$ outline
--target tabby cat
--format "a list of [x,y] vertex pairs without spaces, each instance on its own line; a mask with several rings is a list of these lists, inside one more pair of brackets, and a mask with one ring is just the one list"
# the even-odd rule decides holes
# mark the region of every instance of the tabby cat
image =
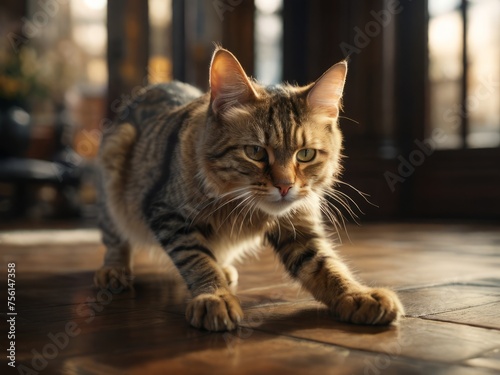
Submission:
[[103,173],[103,206],[100,225],[107,250],[104,264],[94,277],[99,287],[129,287],[131,278],[131,246],[160,245],[175,265],[192,295],[186,311],[187,320],[192,326],[212,331],[234,330],[244,315],[234,292],[239,276],[232,264],[249,253],[263,247],[270,247],[275,251],[290,276],[330,308],[334,317],[342,321],[363,324],[385,325],[397,321],[404,309],[395,293],[387,289],[366,287],[357,281],[335,252],[335,245],[328,235],[323,213],[328,206],[327,196],[333,194],[341,167],[342,136],[337,123],[347,68],[345,60],[333,66],[314,83],[300,88],[287,84],[265,87],[248,78],[234,55],[222,48],[216,48],[210,67],[210,91],[205,94],[186,84],[175,82],[150,87],[119,113],[118,119],[103,139],[100,156]]

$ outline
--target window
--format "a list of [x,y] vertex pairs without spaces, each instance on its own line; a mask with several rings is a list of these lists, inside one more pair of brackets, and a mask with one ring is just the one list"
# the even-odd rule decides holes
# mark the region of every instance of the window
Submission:
[[429,61],[430,131],[440,131],[442,136],[437,147],[443,149],[474,148],[491,148],[500,146],[500,51],[498,47],[500,43],[500,0],[428,0],[429,20]]
[[283,0],[255,0],[255,73],[257,78],[261,83],[268,84],[275,84],[281,82],[282,52],[282,42],[283,24],[280,12],[283,6]]
[[172,42],[170,37],[171,33],[172,13],[172,7],[171,0],[149,0],[148,4],[150,29],[150,53],[148,67],[148,75],[149,83],[155,84],[168,81],[172,79]]

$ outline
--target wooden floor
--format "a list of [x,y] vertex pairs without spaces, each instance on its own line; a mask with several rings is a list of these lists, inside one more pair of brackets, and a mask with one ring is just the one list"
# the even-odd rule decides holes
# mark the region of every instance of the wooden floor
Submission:
[[[288,280],[272,254],[265,252],[241,266],[239,295],[247,318],[234,333],[211,333],[190,328],[184,320],[186,291],[179,279],[164,272],[164,260],[144,254],[138,257],[134,292],[118,294],[92,288],[93,271],[101,264],[103,253],[96,230],[36,232],[0,232],[1,328],[0,345],[3,353],[0,359],[0,373],[47,374],[392,374],[500,374],[500,231],[498,226],[444,225],[439,224],[391,225],[372,224],[349,228],[350,241],[346,237],[340,251],[361,279],[371,285],[394,287],[405,305],[407,315],[399,325],[386,328],[341,324],[332,319],[327,310]],[[8,262],[16,262],[16,364],[19,371],[10,371],[5,358],[7,339],[6,271]]]

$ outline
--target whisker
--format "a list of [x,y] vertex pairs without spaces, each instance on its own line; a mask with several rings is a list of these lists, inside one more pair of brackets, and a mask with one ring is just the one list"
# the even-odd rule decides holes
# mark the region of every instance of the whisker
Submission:
[[252,222],[253,216],[253,215],[258,208],[257,201],[257,197],[255,197],[255,200],[254,200],[252,209],[250,213],[250,224],[253,225],[253,220]]
[[[252,199],[252,196],[248,196],[235,206],[231,211],[221,223],[219,227],[219,229],[221,228],[224,223],[228,220],[237,209],[243,205],[250,199]],[[237,219],[239,215],[239,212],[234,219],[232,225],[230,235],[232,238],[234,226],[237,221]],[[249,194],[251,193],[249,192],[248,192]]]
[[324,205],[320,205],[320,209],[321,211],[333,225],[334,227],[335,233],[336,233],[340,243],[342,243],[342,239],[340,235],[339,234],[340,229],[339,226],[340,224],[334,214],[323,206]]
[[[334,225],[339,241],[342,242],[341,231],[345,232],[350,242],[350,237],[347,228],[346,218],[343,212],[334,203],[339,203],[341,207],[345,210],[356,224],[360,225],[357,219],[359,218],[349,205],[343,196],[338,194],[337,190],[329,189],[323,192],[323,196],[320,196],[321,202],[320,206],[327,219]],[[362,212],[357,205],[353,202],[360,212]]]
[[[332,187],[325,190],[322,197],[324,210],[328,211],[337,219],[331,220],[331,215],[325,214],[336,227],[335,220],[340,225],[344,227],[345,232],[350,241],[349,235],[347,231],[346,218],[340,208],[341,207],[351,218],[357,225],[360,225],[358,215],[354,210],[354,209],[363,215],[365,214],[358,204],[350,195],[345,192],[335,189]],[[335,184],[341,184],[347,186],[363,198],[365,202],[375,207],[379,207],[374,204],[368,199],[369,195],[361,191],[350,184],[339,180],[335,180]],[[342,225],[340,222],[341,219]]]
[[[359,217],[353,210],[349,205],[348,202],[345,201],[342,196],[339,196],[334,193],[336,192],[327,192],[329,191],[325,192],[325,195],[334,201],[340,204],[347,212],[356,223],[358,218],[359,220]],[[364,214],[361,210],[360,211],[358,206],[358,210],[363,214]],[[330,204],[334,203],[327,200]],[[335,205],[334,208],[338,209]]]
[[375,204],[369,201],[367,197],[370,197],[370,195],[361,191],[350,184],[343,181],[338,180],[334,181],[337,183],[342,184],[350,188],[356,192],[358,194],[368,203],[373,206],[378,208],[379,207]]
[[344,116],[338,116],[339,120],[340,118],[349,120],[359,125],[359,122],[351,118]]
[[[247,189],[248,188],[244,187],[243,188],[239,188],[222,194],[218,197],[210,199],[209,198],[207,202],[202,202],[195,206],[192,210],[195,215],[191,221],[192,223],[210,204],[214,205],[216,204],[227,197],[247,190]],[[192,215],[190,214],[187,219]],[[205,218],[207,217],[209,216],[205,216]]]
[[[245,192],[225,201],[221,204],[218,204],[216,208],[215,209],[211,211],[206,213],[205,218],[207,218],[211,216],[224,207],[229,204],[233,202],[244,198],[250,194],[252,193],[248,191]],[[217,203],[217,201],[215,201],[214,204]]]
[[357,203],[348,195],[345,193],[341,191],[336,191],[333,193],[337,196],[347,199],[348,200],[346,201],[344,199],[344,202],[349,203],[347,201],[349,201],[354,205],[359,212],[364,215],[365,214],[361,209]]
[[249,192],[245,193],[231,199],[215,209],[215,210],[210,213],[209,216],[213,216],[212,215],[223,207],[228,205],[228,204],[238,200],[243,200],[237,204],[226,216],[221,222],[219,225],[218,230],[222,227],[222,226],[241,205],[247,200],[251,198],[251,197],[247,196],[251,193]]
[[[250,201],[247,203],[246,208],[247,208],[243,217],[241,220],[240,225],[239,232],[241,235],[242,229],[243,231],[243,226],[245,223],[246,218],[249,213],[252,209],[256,198],[253,196],[252,196]],[[251,218],[250,220],[250,224],[251,222]]]
[[[341,210],[330,201],[326,199],[325,198],[326,203],[326,207],[332,208],[337,214],[338,215],[338,219],[337,219],[340,226],[342,223],[343,228],[346,229],[346,224],[345,217]],[[357,224],[356,218],[353,217],[353,220],[355,220]]]

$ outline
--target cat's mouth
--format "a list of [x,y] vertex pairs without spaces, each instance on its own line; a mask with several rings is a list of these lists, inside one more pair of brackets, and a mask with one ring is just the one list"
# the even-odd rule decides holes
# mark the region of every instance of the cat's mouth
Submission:
[[284,201],[270,202],[261,202],[259,206],[261,210],[269,215],[274,216],[280,216],[284,215],[290,211],[293,207],[294,206],[294,202],[290,202],[286,201],[282,200]]
[[292,197],[286,196],[277,198],[274,196],[262,200],[259,204],[260,209],[266,213],[273,216],[280,216],[284,215],[288,213],[300,203],[301,198],[297,196]]

